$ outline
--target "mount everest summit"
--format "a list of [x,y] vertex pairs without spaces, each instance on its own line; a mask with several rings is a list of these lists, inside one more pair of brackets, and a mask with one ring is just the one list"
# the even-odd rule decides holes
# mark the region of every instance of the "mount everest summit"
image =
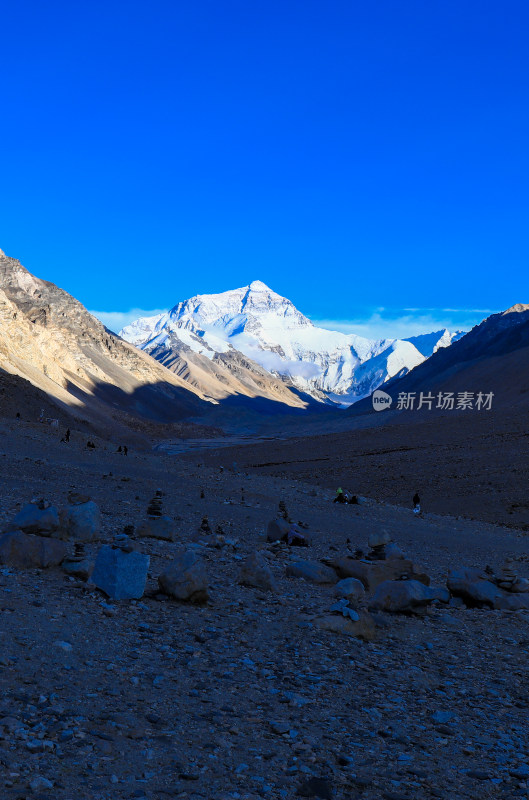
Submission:
[[247,377],[255,371],[272,374],[288,385],[320,401],[348,405],[370,394],[379,386],[394,377],[404,375],[438,350],[448,346],[464,334],[443,330],[406,339],[371,340],[354,334],[346,334],[317,327],[288,300],[273,291],[261,281],[254,281],[247,286],[217,294],[199,295],[176,305],[168,312],[152,317],[140,318],[120,331],[120,337],[150,354],[170,369],[185,378],[190,364],[210,370],[222,365],[231,369],[244,367]]

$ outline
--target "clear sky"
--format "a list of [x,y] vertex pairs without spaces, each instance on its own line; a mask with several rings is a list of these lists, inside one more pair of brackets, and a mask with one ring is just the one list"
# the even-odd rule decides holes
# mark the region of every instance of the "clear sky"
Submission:
[[369,335],[413,333],[443,324],[464,326],[517,302],[529,302],[529,4],[524,0],[375,0],[190,0],[26,2],[3,4],[1,17],[0,126],[0,247],[34,272],[70,291],[90,309],[122,313],[162,309],[198,293],[217,292],[261,279],[314,319]]

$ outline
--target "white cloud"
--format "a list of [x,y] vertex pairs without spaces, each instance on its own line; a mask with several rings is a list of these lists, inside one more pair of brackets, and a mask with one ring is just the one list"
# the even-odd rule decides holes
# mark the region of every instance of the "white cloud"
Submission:
[[124,327],[141,317],[150,317],[165,313],[168,309],[157,309],[147,310],[138,308],[134,308],[127,311],[97,311],[91,310],[90,313],[102,322],[108,328],[113,332],[118,333]]
[[[244,348],[240,348],[247,356],[259,364],[267,370],[281,374],[296,376],[308,379],[314,378],[320,375],[322,370],[317,365],[310,362],[298,361],[289,361],[280,357],[277,353],[261,349],[250,344],[245,344]],[[236,348],[240,344],[241,336],[238,342],[233,343]]]
[[460,330],[469,330],[493,312],[489,310],[469,309],[425,309],[417,308],[391,312],[387,309],[379,309],[367,316],[346,320],[316,319],[312,320],[315,325],[324,328],[349,334],[355,334],[370,339],[397,338],[401,339],[441,330],[445,328],[452,332]]

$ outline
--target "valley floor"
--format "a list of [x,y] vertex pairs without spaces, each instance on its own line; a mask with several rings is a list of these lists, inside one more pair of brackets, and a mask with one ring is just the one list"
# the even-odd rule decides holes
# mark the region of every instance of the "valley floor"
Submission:
[[[46,797],[55,800],[174,800],[256,800],[260,798],[331,797],[337,800],[503,798],[528,797],[529,780],[528,613],[434,607],[423,617],[379,616],[376,641],[369,643],[319,630],[312,621],[334,603],[333,588],[286,577],[285,567],[292,555],[318,560],[366,547],[369,534],[383,529],[440,584],[450,566],[501,566],[506,557],[514,558],[519,574],[529,577],[527,533],[483,522],[431,515],[417,520],[409,509],[383,503],[347,507],[332,504],[333,491],[308,479],[223,470],[173,456],[131,450],[126,458],[115,453],[116,446],[97,439],[95,452],[85,451],[86,436],[74,433],[69,446],[36,425],[6,423],[0,427],[2,476],[0,522],[3,527],[32,496],[63,504],[70,489],[91,495],[103,512],[102,541],[109,542],[129,524],[139,525],[156,488],[164,490],[164,511],[178,520],[180,544],[147,539],[137,546],[152,557],[147,592],[142,601],[110,602],[91,585],[67,577],[61,570],[28,571],[0,568],[0,798]],[[200,540],[197,530],[206,514],[213,529],[220,524],[229,542],[222,548],[203,546],[212,599],[204,608],[163,600],[156,592],[156,579],[180,545]],[[276,516],[279,501],[283,499],[293,520],[307,523],[313,542],[309,549],[276,552],[263,541],[267,522]],[[261,548],[277,580],[278,591],[266,593],[237,584],[241,560]]]

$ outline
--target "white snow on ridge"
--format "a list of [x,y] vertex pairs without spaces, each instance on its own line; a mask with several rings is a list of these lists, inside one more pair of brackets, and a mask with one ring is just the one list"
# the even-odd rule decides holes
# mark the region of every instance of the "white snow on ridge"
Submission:
[[248,286],[212,295],[198,295],[173,307],[170,312],[152,317],[139,319],[119,332],[123,338],[148,352],[160,346],[177,351],[184,347],[209,357],[235,349],[273,373],[284,377],[300,390],[319,397],[322,392],[335,401],[349,404],[369,394],[390,378],[414,368],[439,348],[447,346],[462,334],[453,334],[445,330],[413,337],[407,340],[392,339],[374,340],[317,327],[289,301],[271,290],[262,281],[253,281]]

